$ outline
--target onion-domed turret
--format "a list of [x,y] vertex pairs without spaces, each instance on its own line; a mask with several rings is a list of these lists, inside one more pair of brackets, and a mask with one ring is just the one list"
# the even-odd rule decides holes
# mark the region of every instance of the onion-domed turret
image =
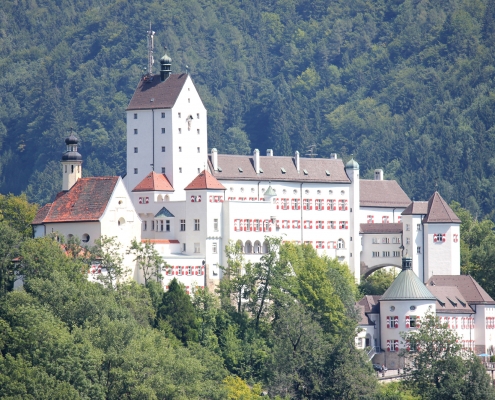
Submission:
[[159,59],[161,67],[160,72],[160,77],[161,81],[164,81],[170,76],[171,72],[171,66],[172,60],[166,53],[164,56]]
[[65,139],[65,142],[67,146],[67,149],[65,153],[64,153],[62,157],[62,161],[82,161],[82,157],[80,153],[77,152],[78,138],[71,132],[70,136]]
[[65,139],[66,147],[67,145],[66,152],[62,155],[61,162],[63,166],[63,191],[71,190],[70,189],[81,176],[81,170],[82,158],[81,154],[77,151],[78,139],[71,130],[70,136]]

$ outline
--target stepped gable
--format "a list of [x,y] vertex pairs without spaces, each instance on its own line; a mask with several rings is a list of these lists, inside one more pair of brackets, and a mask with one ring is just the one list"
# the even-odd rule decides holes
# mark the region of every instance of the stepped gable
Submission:
[[136,192],[159,191],[174,191],[174,188],[173,188],[165,174],[159,174],[152,171],[131,191]]
[[410,205],[411,201],[410,199],[400,186],[395,180],[360,180],[360,207],[394,207],[405,208]]
[[438,192],[435,192],[429,200],[428,203],[428,210],[426,215],[424,219],[423,218],[423,223],[461,223],[461,221],[440,195]]
[[469,275],[432,275],[426,283],[428,288],[437,286],[438,287],[446,286],[451,287],[456,287],[470,305],[481,304],[481,305],[488,304],[495,304],[495,302],[481,286]]
[[402,233],[403,229],[403,223],[371,223],[369,224],[360,224],[360,233],[365,234],[398,234]]
[[161,81],[159,74],[153,75],[153,79],[150,81],[143,79],[141,79],[135,91],[127,108],[127,111],[131,110],[154,109],[168,109],[173,107],[184,85],[188,76],[185,72],[180,74],[171,74],[165,81]]
[[428,202],[426,201],[413,201],[402,213],[401,215],[426,215],[428,211]]
[[64,222],[83,222],[98,221],[103,214],[114,190],[119,178],[117,177],[91,177],[91,178],[79,178],[73,187],[62,196],[58,196],[46,212],[48,204],[39,211],[32,224]]
[[184,190],[199,190],[203,189],[212,190],[227,190],[213,175],[211,175],[208,171],[204,170],[187,186],[186,186]]
[[428,286],[429,291],[437,298],[436,313],[462,313],[473,314],[474,310],[470,307],[468,301],[464,298],[460,292],[457,287],[445,286]]
[[412,299],[421,300],[436,300],[435,296],[431,293],[425,285],[412,270],[412,259],[408,258],[402,258],[402,270],[383,295],[381,296],[380,301],[403,300],[408,300]]
[[235,180],[280,181],[307,182],[344,183],[351,183],[346,173],[342,160],[338,159],[308,158],[300,158],[300,169],[298,173],[294,157],[286,156],[260,156],[260,168],[263,171],[256,175],[253,156],[247,155],[230,155],[218,154],[218,162],[219,170],[214,172],[211,156],[208,157],[209,169],[215,178],[222,180]]

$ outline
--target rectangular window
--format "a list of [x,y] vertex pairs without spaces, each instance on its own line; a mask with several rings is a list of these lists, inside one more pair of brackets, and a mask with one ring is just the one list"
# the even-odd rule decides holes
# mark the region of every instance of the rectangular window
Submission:
[[185,219],[181,219],[180,222],[180,229],[181,231],[185,231],[186,229],[186,223]]
[[164,175],[166,169],[164,168],[166,167],[162,167],[161,170],[161,171]]
[[134,129],[134,134],[137,135],[138,133],[138,129]]
[[382,216],[382,223],[389,223],[389,216]]
[[164,224],[163,222],[165,221],[161,220],[160,221],[160,231],[162,231],[163,233],[164,229]]
[[213,254],[217,254],[217,244],[218,243],[214,242],[212,244],[212,252]]
[[200,243],[194,243],[194,253],[200,253]]
[[322,199],[316,199],[315,202],[315,209],[318,210],[324,210],[324,200]]
[[390,238],[382,238],[382,243],[385,244],[389,244],[390,242]]
[[282,210],[288,210],[289,208],[289,199],[287,198],[283,198],[281,199],[282,203]]
[[166,220],[165,224],[165,228],[168,233],[170,230],[170,220]]
[[388,316],[386,317],[387,327],[389,329],[395,329],[399,328],[399,317],[397,316]]
[[379,243],[379,239],[377,238],[372,238],[372,244],[378,244]]
[[146,231],[147,229],[147,221],[143,221],[143,231]]
[[181,113],[179,111],[178,116],[178,118],[181,118]]
[[199,231],[200,229],[200,221],[199,219],[195,219],[194,222],[194,229],[195,231]]
[[339,229],[348,229],[348,222],[346,221],[339,221]]
[[339,200],[339,209],[340,211],[347,210],[348,210],[348,204],[347,200]]
[[200,114],[198,112],[197,114],[197,119],[201,118],[200,117]]
[[390,257],[390,252],[388,251],[383,251],[382,254],[383,257]]
[[374,223],[374,216],[372,215],[368,215],[367,218],[367,223],[370,224]]
[[138,119],[138,114],[136,113],[134,113],[134,119]]
[[393,257],[399,257],[401,256],[400,251],[393,251]]
[[312,199],[303,199],[303,209],[306,210],[312,210]]
[[197,134],[200,134],[200,129],[197,129]]
[[134,153],[138,153],[138,147],[134,147]]
[[197,153],[200,153],[200,147],[197,147]]
[[317,241],[316,244],[316,248],[319,249],[324,249],[324,242],[322,241]]
[[417,224],[417,231],[421,231],[421,224]]
[[336,210],[336,201],[334,199],[331,199],[327,200],[327,210]]
[[327,244],[327,248],[330,249],[336,249],[337,247],[337,243],[334,241],[329,241]]
[[410,231],[410,225],[408,224],[406,224],[406,231]]
[[185,252],[186,252],[186,243],[183,243],[182,247],[182,251]]
[[328,229],[336,229],[336,221],[328,221]]
[[401,238],[399,237],[396,237],[392,238],[392,243],[396,244],[400,244],[401,242]]
[[181,128],[178,128],[178,133],[181,134]]
[[421,248],[419,245],[417,248],[417,254],[421,254]]
[[161,114],[161,118],[165,118],[165,112],[162,112]]
[[374,251],[372,253],[372,257],[376,258],[380,256],[380,252]]
[[179,173],[182,173],[182,167],[179,167]]
[[166,133],[166,129],[165,128],[161,128],[161,133],[164,134]]
[[179,152],[182,152],[182,148],[183,147],[179,146]]
[[165,146],[162,146],[161,149],[162,152],[165,152],[166,150]]
[[410,238],[406,238],[406,244],[410,244]]
[[219,224],[218,219],[214,219],[213,224],[214,231],[217,232],[219,229]]
[[153,232],[155,229],[155,221],[154,220],[150,221],[152,222],[151,229]]
[[134,174],[138,174],[138,168],[134,168]]
[[[184,269],[184,267],[183,266],[179,266],[178,269],[178,275],[183,275]],[[184,248],[185,250],[185,247]]]
[[316,229],[324,229],[324,221],[316,221]]

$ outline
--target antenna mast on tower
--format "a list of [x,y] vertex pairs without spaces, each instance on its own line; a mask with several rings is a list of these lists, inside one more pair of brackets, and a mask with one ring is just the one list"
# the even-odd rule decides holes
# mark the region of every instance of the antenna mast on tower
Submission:
[[153,73],[152,70],[154,62],[153,54],[154,46],[154,42],[153,38],[155,33],[151,28],[151,21],[149,31],[147,31],[147,40],[148,46],[147,44],[148,50],[148,68],[147,72],[148,78],[151,78]]

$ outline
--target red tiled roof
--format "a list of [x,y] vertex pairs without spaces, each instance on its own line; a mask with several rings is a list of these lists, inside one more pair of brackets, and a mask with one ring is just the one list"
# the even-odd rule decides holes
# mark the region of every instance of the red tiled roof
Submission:
[[471,314],[475,312],[473,310],[469,305],[468,301],[463,297],[461,293],[457,287],[449,286],[432,286],[428,286],[428,290],[437,298],[436,313],[467,313]]
[[360,233],[365,234],[390,234],[395,233],[400,234],[403,230],[403,223],[373,223],[371,224],[360,224]]
[[52,203],[48,203],[39,209],[38,210],[36,215],[33,221],[32,220],[32,225],[38,225],[43,223],[43,221],[46,217],[49,212],[52,205]]
[[186,190],[204,189],[213,190],[227,190],[215,177],[211,175],[208,171],[205,170],[199,174],[185,189]]
[[341,159],[307,158],[300,157],[300,169],[298,173],[294,157],[286,156],[260,156],[260,166],[263,172],[256,174],[253,157],[252,155],[230,155],[218,154],[218,165],[220,169],[214,172],[210,153],[208,160],[209,169],[218,180],[242,180],[275,181],[314,182],[351,183],[345,171],[344,165]]
[[469,304],[495,304],[495,302],[481,286],[469,275],[432,275],[425,284],[429,288],[432,286],[446,286],[457,287],[464,299],[466,299]]
[[412,202],[407,195],[395,180],[360,180],[360,207],[394,207],[405,208]]
[[423,220],[424,223],[461,223],[461,221],[440,195],[437,191],[431,197],[428,202],[428,212],[426,216]]
[[152,171],[132,190],[132,192],[155,191],[174,191],[174,188],[173,188],[165,174],[159,174]]
[[153,109],[165,109],[173,107],[183,87],[188,75],[184,73],[180,74],[171,74],[163,83],[160,79],[160,75],[154,75],[152,81],[147,81],[143,79],[140,81],[126,110]]
[[98,221],[103,214],[105,210],[119,178],[117,177],[93,177],[89,178],[80,178],[69,191],[65,192],[65,194],[57,197],[51,205],[48,204],[39,210],[32,224],[36,224],[62,222],[75,222]]
[[428,211],[428,202],[424,201],[413,201],[402,213],[402,215],[426,215]]
[[141,242],[143,243],[150,242],[148,243],[159,244],[178,244],[180,243],[179,240],[175,240],[157,239],[142,239]]

